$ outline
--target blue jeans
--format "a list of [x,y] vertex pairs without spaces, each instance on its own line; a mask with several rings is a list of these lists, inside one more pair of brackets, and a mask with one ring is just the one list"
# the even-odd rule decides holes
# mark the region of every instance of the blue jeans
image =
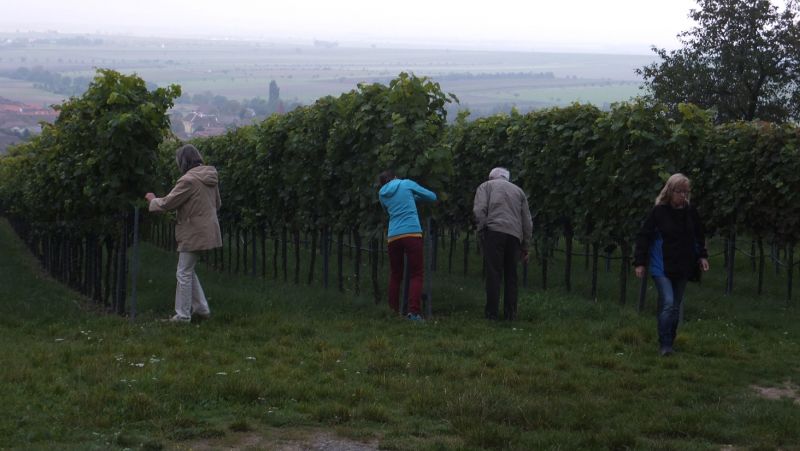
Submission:
[[658,293],[658,328],[659,342],[662,347],[673,345],[676,335],[679,318],[680,307],[682,302],[687,281],[686,279],[672,279],[662,276],[653,277]]

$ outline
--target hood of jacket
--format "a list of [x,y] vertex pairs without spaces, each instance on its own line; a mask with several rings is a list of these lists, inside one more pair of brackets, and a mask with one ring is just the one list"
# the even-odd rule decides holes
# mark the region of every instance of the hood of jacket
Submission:
[[390,198],[396,194],[399,188],[401,183],[401,179],[393,179],[387,183],[380,189],[379,193],[380,197],[385,198]]
[[217,170],[212,166],[199,166],[189,170],[184,176],[199,180],[201,182],[205,185],[211,187],[217,186],[219,181],[218,176]]

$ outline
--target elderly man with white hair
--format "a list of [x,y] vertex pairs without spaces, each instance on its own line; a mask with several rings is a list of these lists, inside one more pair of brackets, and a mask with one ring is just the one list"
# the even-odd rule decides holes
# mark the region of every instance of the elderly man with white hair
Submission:
[[479,234],[482,238],[482,245],[486,266],[486,294],[485,317],[494,320],[498,318],[500,291],[500,281],[504,280],[504,319],[509,320],[516,319],[518,291],[517,262],[521,258],[527,262],[529,245],[532,233],[532,219],[526,195],[522,189],[510,182],[510,172],[504,168],[498,167],[491,170],[488,181],[481,184],[476,191],[473,209]]

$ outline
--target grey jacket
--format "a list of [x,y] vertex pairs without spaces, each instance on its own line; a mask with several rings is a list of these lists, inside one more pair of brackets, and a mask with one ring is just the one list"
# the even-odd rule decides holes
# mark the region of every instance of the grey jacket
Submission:
[[520,240],[522,249],[527,250],[532,234],[532,219],[526,195],[522,189],[505,179],[500,178],[484,182],[477,189],[474,200],[473,212],[476,218],[478,231],[488,230],[505,233],[516,237]]

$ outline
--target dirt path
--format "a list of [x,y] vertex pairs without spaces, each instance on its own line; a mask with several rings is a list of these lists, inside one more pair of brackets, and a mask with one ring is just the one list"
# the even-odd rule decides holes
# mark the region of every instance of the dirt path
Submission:
[[378,450],[378,441],[374,439],[366,442],[358,441],[338,436],[330,431],[306,428],[300,429],[287,429],[272,428],[259,432],[230,433],[225,438],[197,440],[176,444],[173,449],[180,450],[205,451],[218,450],[258,450],[265,449],[283,451],[369,451]]

